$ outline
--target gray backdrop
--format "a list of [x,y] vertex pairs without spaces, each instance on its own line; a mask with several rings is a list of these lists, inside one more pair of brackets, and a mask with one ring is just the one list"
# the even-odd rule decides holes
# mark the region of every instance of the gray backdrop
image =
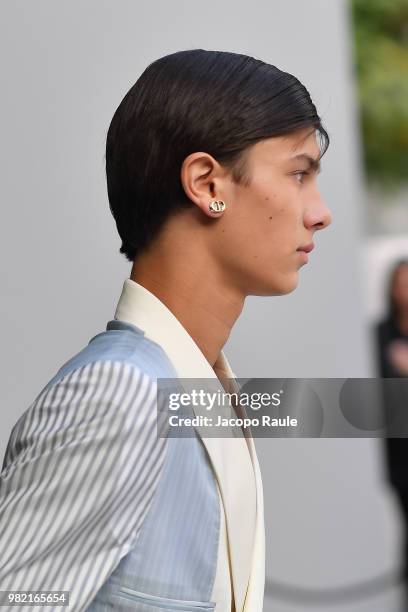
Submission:
[[[332,145],[324,159],[320,185],[334,215],[331,227],[319,235],[309,265],[302,267],[298,289],[289,296],[277,298],[250,297],[225,349],[238,377],[356,377],[373,375],[373,358],[368,325],[363,321],[360,249],[365,233],[357,120],[352,74],[351,44],[346,7],[344,0],[263,0],[253,4],[240,0],[199,4],[180,0],[58,2],[47,0],[2,2],[0,24],[1,98],[1,157],[2,371],[1,457],[13,424],[57,369],[104,327],[113,314],[123,281],[130,274],[130,265],[118,252],[120,243],[108,206],[104,173],[104,143],[109,122],[121,99],[149,62],[169,52],[190,48],[221,49],[251,54],[295,74],[307,85],[331,134]],[[290,585],[321,589],[358,582],[390,570],[396,565],[400,534],[399,517],[390,491],[384,483],[380,442],[366,439],[296,440],[257,440],[264,480],[267,529],[267,578]],[[397,610],[397,594],[389,591],[363,602],[332,606],[338,611]],[[288,612],[318,608],[295,602],[297,593],[289,588],[285,602],[278,599],[278,588],[272,586],[264,609]]]

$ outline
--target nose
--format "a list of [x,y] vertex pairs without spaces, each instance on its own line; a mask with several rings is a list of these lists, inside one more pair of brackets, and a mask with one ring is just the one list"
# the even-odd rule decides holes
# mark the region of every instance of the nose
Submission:
[[305,224],[309,229],[320,230],[327,228],[332,222],[333,217],[331,212],[322,198],[318,195],[317,200],[315,197],[313,204],[310,205],[305,212],[304,221]]

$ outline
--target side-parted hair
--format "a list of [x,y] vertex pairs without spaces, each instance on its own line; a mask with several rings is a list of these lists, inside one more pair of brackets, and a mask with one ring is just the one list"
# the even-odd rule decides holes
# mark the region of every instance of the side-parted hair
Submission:
[[109,203],[122,243],[120,251],[131,263],[139,253],[148,248],[169,216],[176,210],[193,205],[184,191],[181,181],[181,166],[187,156],[196,151],[206,151],[231,172],[232,179],[238,184],[250,185],[245,154],[250,146],[263,139],[290,134],[299,129],[310,126],[317,130],[322,156],[329,146],[329,137],[321,122],[307,89],[296,77],[271,65],[247,55],[229,52],[193,49],[173,53],[156,60],[147,67],[125,96],[114,114],[108,130],[106,144],[106,172]]

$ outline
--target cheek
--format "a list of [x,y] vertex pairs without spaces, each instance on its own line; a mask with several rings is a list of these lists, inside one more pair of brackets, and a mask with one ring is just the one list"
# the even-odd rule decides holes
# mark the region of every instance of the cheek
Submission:
[[301,219],[299,212],[300,207],[291,189],[280,189],[262,186],[264,187],[252,192],[251,196],[237,204],[229,217],[225,216],[225,223],[218,235],[221,244],[230,246],[239,260],[249,256],[252,259],[260,260],[265,259],[270,262],[271,257],[278,257],[294,250],[298,242],[299,226]]
[[292,247],[292,243],[297,240],[296,238],[299,233],[299,226],[301,223],[301,218],[296,208],[287,203],[282,202],[266,213],[263,218],[263,235],[267,238],[272,239],[275,246],[279,245],[285,250]]
[[288,186],[272,189],[265,193],[262,199],[262,211],[267,215],[268,219],[271,217],[278,220],[286,218],[291,218],[299,213],[301,209],[301,204],[299,200],[299,191],[291,185]]

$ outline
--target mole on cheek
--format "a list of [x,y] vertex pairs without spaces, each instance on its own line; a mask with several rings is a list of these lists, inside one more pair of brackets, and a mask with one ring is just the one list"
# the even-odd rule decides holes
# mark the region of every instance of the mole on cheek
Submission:
[[273,219],[272,218],[272,216],[269,216],[269,220]]

